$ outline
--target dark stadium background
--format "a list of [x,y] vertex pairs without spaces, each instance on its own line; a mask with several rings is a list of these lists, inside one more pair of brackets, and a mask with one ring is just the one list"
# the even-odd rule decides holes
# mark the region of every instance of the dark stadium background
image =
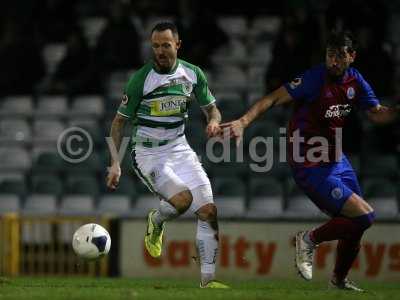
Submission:
[[[124,85],[131,74],[152,56],[148,41],[150,30],[157,21],[170,20],[178,24],[183,42],[180,57],[200,66],[206,73],[225,122],[239,116],[257,99],[309,67],[322,61],[324,56],[324,41],[331,28],[351,29],[360,43],[355,65],[372,86],[383,103],[391,105],[399,104],[400,46],[400,2],[371,0],[321,1],[192,1],[137,1],[77,0],[15,1],[2,1],[0,12],[0,214],[11,212],[77,215],[115,212],[119,216],[145,216],[148,207],[141,205],[141,199],[148,199],[149,193],[130,168],[130,159],[127,153],[123,162],[123,175],[118,191],[111,193],[105,189],[105,178],[109,157],[104,137],[109,135],[111,121],[121,100]],[[220,217],[263,218],[253,200],[270,197],[271,216],[297,219],[315,218],[314,208],[295,186],[286,163],[275,163],[269,173],[256,173],[249,168],[250,156],[245,152],[244,163],[211,163],[205,155],[204,117],[194,103],[187,129],[188,140],[199,155],[212,181],[215,197],[226,200],[219,212]],[[345,132],[344,147],[358,173],[366,197],[375,207],[380,221],[400,222],[399,122],[380,126],[371,124],[362,112],[354,112]],[[57,152],[57,141],[61,133],[71,126],[79,126],[89,132],[94,143],[94,150],[88,159],[78,164],[67,163]],[[279,138],[279,127],[284,127],[290,114],[290,107],[271,110],[246,132],[245,149],[254,136],[272,136]],[[277,142],[274,147],[275,160],[279,149]],[[75,147],[89,147],[83,141]],[[125,136],[130,136],[130,128],[126,128]],[[294,204],[291,199],[304,202]]]

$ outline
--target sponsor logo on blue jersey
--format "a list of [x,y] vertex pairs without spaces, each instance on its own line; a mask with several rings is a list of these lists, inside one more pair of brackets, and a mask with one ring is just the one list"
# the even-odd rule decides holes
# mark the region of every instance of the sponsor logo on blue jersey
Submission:
[[332,105],[326,110],[325,114],[325,118],[346,117],[351,111],[351,105],[349,104],[338,104],[336,105]]

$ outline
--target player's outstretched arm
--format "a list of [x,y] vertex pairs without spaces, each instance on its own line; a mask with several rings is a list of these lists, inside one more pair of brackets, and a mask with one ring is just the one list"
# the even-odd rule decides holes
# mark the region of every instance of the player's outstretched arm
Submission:
[[111,128],[110,134],[112,141],[111,146],[109,143],[109,148],[111,159],[111,165],[108,169],[108,173],[106,181],[107,187],[113,190],[117,188],[121,174],[120,164],[118,156],[119,149],[121,144],[124,126],[125,126],[127,120],[128,119],[117,113],[112,123]]
[[203,109],[204,114],[205,113],[207,120],[206,134],[208,138],[216,136],[220,133],[221,114],[219,110],[215,104],[210,104]]
[[399,116],[400,110],[399,106],[395,107],[388,107],[380,105],[377,105],[369,110],[367,113],[369,119],[373,122],[379,124],[385,124],[393,122],[396,118],[397,117]]
[[236,120],[226,123],[221,124],[222,129],[226,128],[229,129],[229,134],[231,138],[235,138],[238,145],[242,139],[244,129],[247,127],[261,115],[269,109],[274,106],[281,105],[294,100],[283,85],[281,87],[277,89],[271,93],[263,97],[259,100],[240,118]]

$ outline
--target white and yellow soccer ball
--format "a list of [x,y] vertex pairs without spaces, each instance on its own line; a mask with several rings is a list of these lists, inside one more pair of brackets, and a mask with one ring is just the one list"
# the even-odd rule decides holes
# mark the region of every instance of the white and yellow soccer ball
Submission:
[[108,254],[111,246],[111,239],[109,234],[105,228],[99,225],[94,223],[90,223],[82,226],[76,230],[73,236],[72,242],[72,246],[75,253],[81,258],[87,260],[94,260],[99,258]]

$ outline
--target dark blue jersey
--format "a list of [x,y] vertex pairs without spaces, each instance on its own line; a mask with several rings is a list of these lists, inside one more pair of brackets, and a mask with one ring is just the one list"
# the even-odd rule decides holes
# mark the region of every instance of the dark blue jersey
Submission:
[[[337,149],[339,133],[337,130],[343,128],[346,118],[354,107],[359,107],[362,109],[369,109],[379,104],[379,102],[370,86],[356,69],[352,68],[347,69],[343,77],[338,80],[333,80],[328,76],[325,64],[321,64],[310,69],[290,82],[284,85],[288,92],[294,100],[295,104],[294,112],[290,120],[288,127],[289,162],[296,167],[307,167],[318,166],[327,160],[321,157],[325,154],[328,158],[328,163],[337,160]],[[316,146],[323,146],[316,137],[321,137],[327,139],[327,149],[320,148],[321,161],[315,162],[308,159],[309,150],[314,149],[312,155],[316,157]],[[293,142],[290,138],[297,134],[302,138],[304,138],[304,142],[300,144],[299,155],[305,158],[304,161],[298,161],[295,151]]]

